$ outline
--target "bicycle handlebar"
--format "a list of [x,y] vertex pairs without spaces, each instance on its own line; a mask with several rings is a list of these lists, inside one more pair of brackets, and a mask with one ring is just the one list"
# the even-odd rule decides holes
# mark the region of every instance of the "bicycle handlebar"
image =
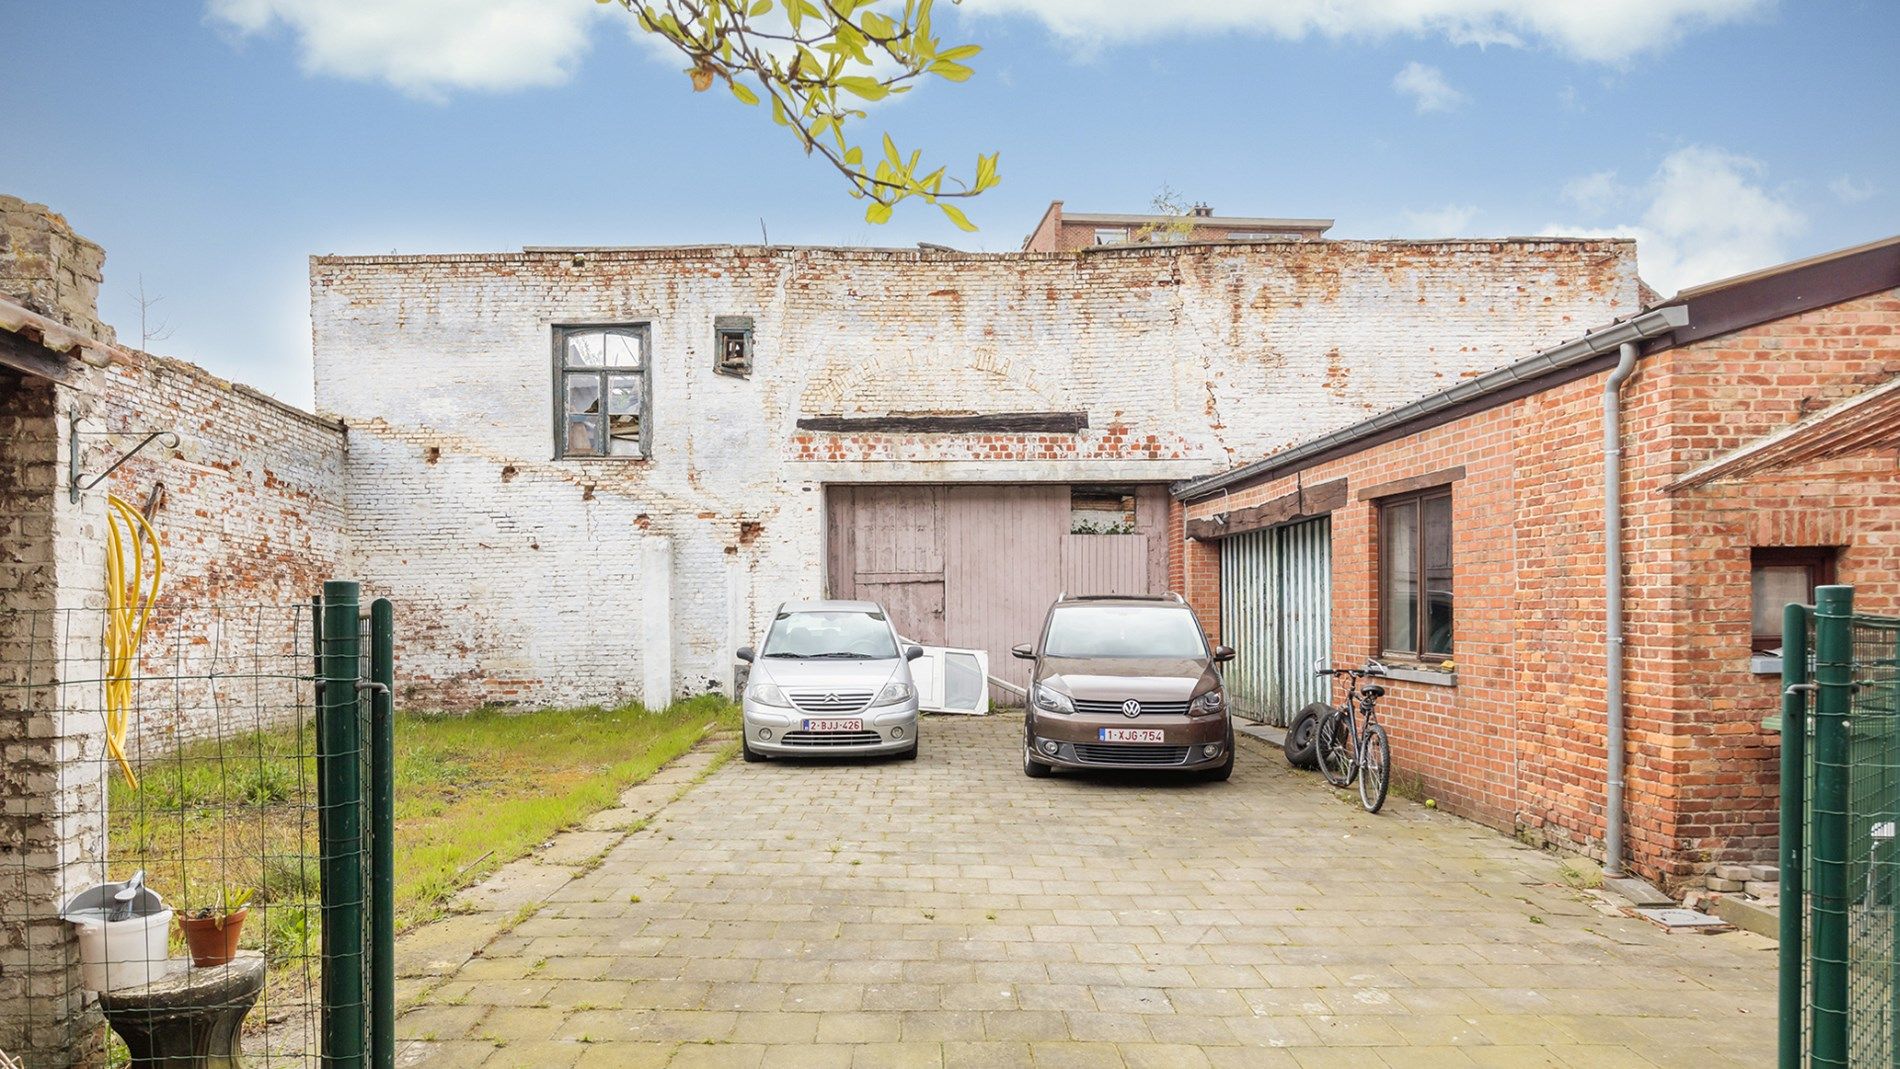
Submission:
[[1315,674],[1319,676],[1330,676],[1345,675],[1356,678],[1362,678],[1370,676],[1388,676],[1390,671],[1389,667],[1375,659],[1369,657],[1364,667],[1356,669],[1334,668],[1321,668],[1315,669]]

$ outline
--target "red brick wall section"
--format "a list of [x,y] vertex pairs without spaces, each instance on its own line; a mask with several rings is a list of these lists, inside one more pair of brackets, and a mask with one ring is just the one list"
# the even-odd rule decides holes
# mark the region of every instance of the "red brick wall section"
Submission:
[[[1676,493],[1666,487],[1698,464],[1900,373],[1900,291],[1889,291],[1646,358],[1624,389],[1628,840],[1636,871],[1671,884],[1692,883],[1718,862],[1774,860],[1778,740],[1759,725],[1777,706],[1778,679],[1750,671],[1751,546],[1838,546],[1840,581],[1856,585],[1859,608],[1900,614],[1900,467],[1892,450]],[[1451,811],[1552,844],[1602,857],[1605,748],[1601,403],[1605,372],[1303,472],[1307,484],[1345,476],[1353,497],[1333,518],[1334,657],[1348,663],[1376,653],[1376,506],[1358,493],[1382,483],[1463,465],[1454,489],[1455,687],[1392,680],[1382,716],[1392,732],[1396,766]],[[1213,542],[1184,545],[1187,593],[1214,632],[1220,614],[1218,552]],[[1188,519],[1258,504],[1293,489],[1291,477],[1188,505]]]
[[[327,579],[343,578],[346,544],[344,495],[345,435],[340,424],[285,405],[182,361],[139,353],[133,366],[115,365],[105,379],[103,414],[114,459],[153,430],[172,430],[182,439],[176,450],[155,442],[111,475],[109,491],[141,508],[158,482],[165,492],[152,521],[165,555],[164,582],[141,648],[146,672],[159,677],[213,670],[242,675],[290,668],[298,648],[308,652],[308,634],[296,634],[299,610]],[[177,741],[229,729],[216,710],[242,709],[260,721],[292,715],[298,694],[234,690],[238,682],[222,683],[218,698],[158,686],[144,688],[134,720],[135,752],[160,753]]]

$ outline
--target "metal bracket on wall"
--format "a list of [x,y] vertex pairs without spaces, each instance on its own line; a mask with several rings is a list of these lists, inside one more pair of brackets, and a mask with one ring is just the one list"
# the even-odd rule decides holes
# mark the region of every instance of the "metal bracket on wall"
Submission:
[[102,472],[87,482],[82,482],[79,423],[81,418],[76,407],[69,410],[69,500],[75,504],[79,501],[81,493],[97,486],[114,471],[153,442],[161,439],[164,448],[176,449],[180,442],[179,435],[169,430],[152,431],[135,446],[120,456]]

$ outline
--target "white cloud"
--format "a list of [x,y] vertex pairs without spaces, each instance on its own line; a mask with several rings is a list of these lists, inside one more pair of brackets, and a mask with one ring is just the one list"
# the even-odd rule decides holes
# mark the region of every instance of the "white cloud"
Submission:
[[1789,244],[1806,230],[1806,220],[1794,206],[1761,183],[1764,170],[1758,161],[1713,147],[1692,145],[1669,154],[1640,192],[1649,199],[1640,221],[1604,227],[1560,225],[1545,228],[1544,233],[1578,236],[1628,236],[1637,239],[1641,274],[1665,295],[1688,287],[1779,263],[1789,258]]
[[1420,113],[1451,111],[1467,99],[1464,94],[1450,85],[1438,68],[1414,61],[1409,63],[1395,75],[1392,84],[1395,91],[1412,99],[1416,111]]
[[589,0],[207,0],[208,17],[246,37],[286,27],[298,40],[301,64],[306,72],[367,81],[382,81],[412,95],[437,100],[453,89],[500,91],[562,84],[588,49],[591,24],[606,13],[626,14],[622,8]]
[[1872,198],[1879,190],[1871,181],[1859,179],[1849,175],[1842,175],[1829,182],[1828,189],[1838,200],[1845,204],[1855,204],[1864,202]]
[[1595,214],[1606,211],[1625,199],[1627,192],[1618,182],[1616,172],[1612,170],[1597,172],[1583,176],[1566,183],[1561,192],[1562,197],[1584,211]]
[[1214,32],[1255,34],[1289,40],[1387,37],[1397,35],[1444,38],[1454,43],[1519,47],[1544,45],[1588,61],[1614,63],[1666,46],[1693,29],[1730,22],[1767,10],[1774,0],[1175,0],[1169,4],[1146,0],[964,0],[960,8],[969,13],[1032,16],[1063,37],[1084,42],[1117,42]]
[[1466,236],[1478,214],[1478,208],[1468,205],[1446,205],[1436,209],[1406,212],[1405,216],[1408,226],[1408,236],[1427,238]]

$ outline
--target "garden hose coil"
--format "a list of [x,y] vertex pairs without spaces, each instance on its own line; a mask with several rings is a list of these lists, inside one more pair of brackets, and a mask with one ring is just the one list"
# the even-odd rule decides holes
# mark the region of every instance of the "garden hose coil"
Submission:
[[[125,752],[138,648],[153,604],[159,594],[163,570],[162,553],[154,530],[139,510],[116,495],[108,495],[106,574],[107,613],[104,632],[104,686],[105,740],[107,751],[118,764],[128,784],[135,789],[139,782]],[[150,545],[151,566],[148,574],[145,565],[145,546]]]

